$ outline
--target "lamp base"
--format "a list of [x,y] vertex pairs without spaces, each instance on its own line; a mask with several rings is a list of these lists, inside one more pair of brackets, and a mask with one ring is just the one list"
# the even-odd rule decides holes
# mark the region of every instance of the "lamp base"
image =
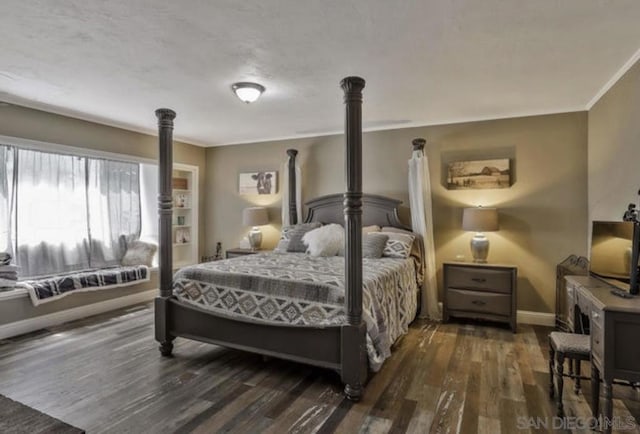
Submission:
[[257,227],[253,227],[249,233],[248,234],[248,239],[250,244],[251,250],[259,250],[261,245],[262,239],[262,235],[261,230]]
[[487,260],[489,248],[489,241],[486,236],[482,233],[479,232],[474,235],[470,242],[470,245],[474,263],[487,263]]

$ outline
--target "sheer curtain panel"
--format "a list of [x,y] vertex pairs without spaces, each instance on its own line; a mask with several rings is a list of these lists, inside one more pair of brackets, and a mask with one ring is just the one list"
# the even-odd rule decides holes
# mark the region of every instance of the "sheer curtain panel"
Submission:
[[428,162],[427,157],[422,150],[414,150],[409,163],[409,191],[412,226],[413,231],[423,236],[425,251],[424,257],[425,263],[422,296],[421,317],[436,320],[441,320],[441,314],[438,303],[435,254],[433,235],[433,225],[431,191]]
[[15,226],[15,198],[16,176],[16,150],[12,146],[0,145],[0,252],[5,252],[15,256],[15,246],[14,242]]
[[18,153],[17,199],[17,215],[16,236],[18,253],[17,258],[21,276],[39,276],[89,268],[89,250],[85,159],[75,156],[56,154],[20,149]]
[[141,228],[140,191],[140,177],[139,164],[101,159],[88,159],[87,208],[89,219],[89,231],[91,243],[91,267],[115,266],[119,265],[129,242],[139,237]]

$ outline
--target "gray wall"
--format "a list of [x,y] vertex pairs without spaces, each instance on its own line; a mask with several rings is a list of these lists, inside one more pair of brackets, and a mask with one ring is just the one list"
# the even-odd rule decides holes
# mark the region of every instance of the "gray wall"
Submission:
[[637,194],[640,187],[640,62],[637,62],[590,110],[588,116],[588,176],[589,180],[588,195],[589,221],[598,220],[620,220],[629,203],[639,203]]
[[[0,135],[10,136],[33,140],[146,158],[157,159],[157,137],[130,131],[23,107],[12,105],[0,108]],[[0,301],[0,324],[54,312],[91,303],[99,302],[150,289],[158,286],[154,278],[152,282],[119,289],[101,291],[69,296],[57,301],[34,308],[27,299]],[[198,166],[200,175],[199,189],[200,193],[199,244],[201,251],[204,251],[205,233],[204,205],[203,200],[204,193],[205,153],[204,148],[177,142],[174,145],[174,161]],[[150,122],[155,122],[155,114],[150,110]],[[179,117],[176,121],[176,129],[179,129]]]
[[[430,163],[435,232],[436,258],[439,270],[443,261],[453,260],[459,254],[470,260],[469,241],[471,234],[461,231],[462,208],[474,205],[497,206],[500,212],[500,231],[487,234],[491,241],[490,263],[515,263],[519,268],[519,309],[552,313],[555,299],[555,265],[570,254],[586,254],[587,172],[587,112],[562,114],[364,133],[364,192],[381,194],[401,199],[408,207],[407,162],[411,152],[411,139],[424,136],[427,140],[426,150]],[[249,229],[241,225],[241,212],[244,207],[257,205],[268,206],[272,223],[263,229],[264,247],[271,248],[277,243],[280,226],[281,194],[265,197],[239,195],[237,191],[239,172],[270,169],[282,171],[286,148],[298,148],[303,171],[303,200],[326,194],[344,191],[344,139],[340,136],[323,137],[212,148],[207,149],[206,206],[207,229],[206,247],[208,252],[214,251],[216,241],[221,241],[225,249],[237,246]],[[446,162],[462,159],[484,159],[488,158],[511,158],[515,181],[510,189],[463,191],[446,190],[444,183]],[[408,222],[408,210],[404,209],[403,216]]]

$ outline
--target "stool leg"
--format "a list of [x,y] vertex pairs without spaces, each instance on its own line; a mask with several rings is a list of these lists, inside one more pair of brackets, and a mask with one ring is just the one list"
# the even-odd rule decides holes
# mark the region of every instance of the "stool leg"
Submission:
[[552,346],[550,344],[549,346],[549,394],[550,398],[554,398],[554,366],[555,352]]
[[557,415],[560,417],[564,415],[562,398],[563,394],[563,381],[564,359],[564,353],[558,353],[557,356],[556,365],[555,363],[556,369],[557,393]]
[[574,377],[574,391],[577,395],[578,394],[581,388],[580,380],[581,372],[581,361],[577,359],[575,360],[576,366],[576,377]]

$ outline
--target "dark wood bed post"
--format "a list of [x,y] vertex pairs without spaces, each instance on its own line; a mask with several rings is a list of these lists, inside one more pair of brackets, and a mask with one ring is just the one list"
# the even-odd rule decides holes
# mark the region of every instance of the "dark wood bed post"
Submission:
[[413,151],[423,151],[426,143],[426,140],[423,138],[416,138],[412,140]]
[[359,77],[347,77],[341,81],[346,109],[345,125],[346,155],[345,165],[346,189],[344,196],[344,215],[346,232],[345,243],[345,295],[347,323],[342,329],[342,369],[341,374],[347,398],[356,401],[361,398],[367,373],[366,336],[366,329],[362,319],[362,175],[362,90],[365,86],[365,80]]
[[160,345],[160,351],[163,356],[170,356],[173,348],[173,336],[169,333],[168,308],[168,301],[172,294],[172,247],[171,226],[173,201],[172,197],[173,143],[172,135],[173,131],[173,121],[176,116],[175,112],[169,109],[162,108],[155,111],[158,121],[159,155],[159,189],[158,202],[159,224],[159,261],[160,279],[159,288],[160,295],[155,300],[155,336]]
[[288,166],[288,173],[289,183],[288,187],[289,193],[289,201],[288,205],[289,209],[289,222],[282,222],[285,224],[294,225],[298,223],[297,208],[297,200],[296,193],[297,185],[295,165],[296,165],[296,157],[299,152],[295,149],[288,149],[286,152],[289,157]]

